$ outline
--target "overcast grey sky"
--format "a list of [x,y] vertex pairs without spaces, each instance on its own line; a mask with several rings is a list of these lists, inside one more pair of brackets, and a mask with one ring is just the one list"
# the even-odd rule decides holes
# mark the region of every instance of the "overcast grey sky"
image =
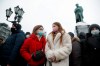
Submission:
[[[89,24],[96,23],[100,25],[100,7],[99,9],[100,4],[100,0],[0,0],[0,22],[5,22],[11,26],[11,23],[7,22],[6,19],[6,14],[5,10],[9,8],[10,6],[14,12],[14,7],[18,5],[20,6],[18,7],[22,7],[25,12],[23,16],[23,18],[21,22],[21,24],[23,28],[22,28],[25,32],[28,31],[32,32],[34,26],[38,24],[42,24],[47,32],[48,34],[52,29],[52,23],[57,21],[61,23],[64,28],[67,32],[71,31],[74,32],[76,23],[75,20],[75,16],[74,12],[75,6],[76,3],[80,3],[78,4],[83,7],[84,11],[83,13],[84,17],[84,22],[88,23]],[[15,14],[13,12],[13,14],[9,20],[13,20],[13,18]]]

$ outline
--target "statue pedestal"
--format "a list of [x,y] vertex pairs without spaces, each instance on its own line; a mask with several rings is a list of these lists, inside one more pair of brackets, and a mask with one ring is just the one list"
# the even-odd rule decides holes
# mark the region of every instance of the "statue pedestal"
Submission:
[[75,30],[77,35],[79,35],[81,32],[88,33],[89,26],[90,25],[84,22],[78,22],[77,24],[76,22]]

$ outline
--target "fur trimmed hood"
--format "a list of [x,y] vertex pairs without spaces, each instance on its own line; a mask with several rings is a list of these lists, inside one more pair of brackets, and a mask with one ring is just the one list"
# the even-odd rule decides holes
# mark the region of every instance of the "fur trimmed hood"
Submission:
[[80,39],[77,37],[73,37],[72,40],[72,42],[76,41],[80,42]]

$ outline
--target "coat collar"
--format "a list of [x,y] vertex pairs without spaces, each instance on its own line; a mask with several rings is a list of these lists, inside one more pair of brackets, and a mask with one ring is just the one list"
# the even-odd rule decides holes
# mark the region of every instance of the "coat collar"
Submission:
[[73,37],[72,40],[72,42],[76,41],[80,42],[80,39],[77,37]]
[[[32,33],[30,37],[31,38],[39,41],[38,37],[33,33]],[[43,35],[40,40],[41,41],[44,37]]]
[[60,32],[56,34],[55,38],[54,39],[53,41],[53,34],[51,33],[48,35],[47,40],[51,46],[52,50],[54,48],[54,44],[55,46],[58,42],[61,36],[62,35],[66,32],[62,31],[60,34]]

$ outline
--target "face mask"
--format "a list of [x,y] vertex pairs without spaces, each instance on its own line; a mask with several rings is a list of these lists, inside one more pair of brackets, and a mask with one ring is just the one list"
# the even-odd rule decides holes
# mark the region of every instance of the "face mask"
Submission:
[[100,31],[98,30],[92,30],[91,33],[93,35],[98,35]]
[[37,33],[41,38],[43,36],[44,32],[39,32]]
[[57,31],[56,27],[54,30],[53,28],[53,32],[57,32]]
[[14,33],[16,32],[16,29],[15,28],[11,28],[11,32]]
[[26,38],[29,38],[30,36],[31,35],[26,35]]

